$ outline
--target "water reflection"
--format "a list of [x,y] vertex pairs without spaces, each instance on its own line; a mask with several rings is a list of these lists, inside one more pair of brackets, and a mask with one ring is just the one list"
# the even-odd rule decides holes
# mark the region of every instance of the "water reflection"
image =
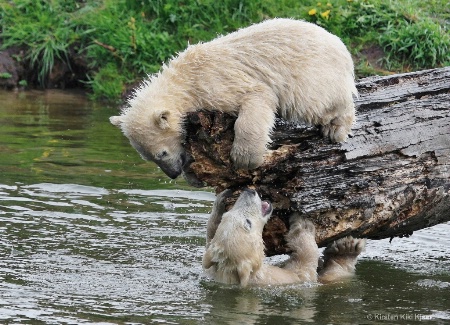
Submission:
[[86,97],[76,93],[58,91],[10,93],[0,91],[0,169],[2,183],[7,184],[17,182],[31,184],[43,182],[60,183],[74,183],[92,186],[115,188],[137,188],[142,189],[159,187],[168,188],[187,188],[184,181],[170,182],[157,166],[143,161],[116,127],[112,128],[109,122],[109,116],[117,113],[117,107],[105,107],[88,101]]
[[[29,324],[147,324],[151,323],[188,324],[297,324],[302,323],[333,324],[410,324],[422,320],[437,324],[450,322],[450,238],[450,223],[417,232],[409,238],[369,242],[358,268],[356,277],[350,281],[326,286],[314,284],[279,287],[241,289],[214,283],[202,275],[201,262],[205,241],[205,226],[214,197],[210,190],[193,191],[182,181],[170,182],[156,166],[141,160],[117,129],[109,125],[108,118],[117,109],[94,105],[80,95],[62,92],[38,93],[0,93],[0,323]],[[284,257],[273,257],[269,262]]]

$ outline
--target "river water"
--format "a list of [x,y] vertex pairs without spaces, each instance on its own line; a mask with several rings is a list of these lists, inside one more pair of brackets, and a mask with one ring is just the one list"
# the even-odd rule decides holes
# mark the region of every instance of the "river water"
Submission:
[[361,257],[355,278],[350,281],[329,285],[305,284],[292,286],[242,289],[213,283],[202,274],[201,261],[204,250],[206,222],[214,199],[213,189],[198,190],[191,188],[183,181],[171,181],[153,164],[142,161],[118,130],[109,124],[108,117],[117,113],[117,108],[89,102],[81,93],[49,91],[17,93],[0,92],[0,324],[299,324],[303,323],[330,324],[450,324],[450,223],[415,232],[410,238],[368,242],[366,251]]

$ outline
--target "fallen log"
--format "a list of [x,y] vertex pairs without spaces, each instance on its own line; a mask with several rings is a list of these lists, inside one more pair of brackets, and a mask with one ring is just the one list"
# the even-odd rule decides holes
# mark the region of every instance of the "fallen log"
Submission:
[[[356,100],[357,120],[352,130],[353,136],[344,144],[334,144],[322,138],[317,127],[290,123],[278,119],[272,138],[271,150],[260,168],[248,172],[234,169],[230,160],[230,152],[234,134],[233,128],[235,117],[224,114],[204,111],[190,114],[186,122],[187,135],[185,147],[193,162],[185,170],[185,178],[194,186],[212,186],[219,192],[226,188],[237,190],[245,186],[255,188],[263,198],[272,202],[275,210],[263,233],[268,255],[287,253],[284,236],[288,228],[288,215],[294,211],[309,218],[316,224],[316,240],[321,247],[336,239],[348,235],[377,239],[408,236],[417,230],[450,220],[450,67],[443,68],[389,76],[365,78],[356,82],[360,97]],[[233,204],[238,192],[228,204]]]

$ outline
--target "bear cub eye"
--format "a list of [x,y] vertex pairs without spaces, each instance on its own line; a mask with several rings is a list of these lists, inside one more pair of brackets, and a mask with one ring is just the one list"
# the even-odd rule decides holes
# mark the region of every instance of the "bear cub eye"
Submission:
[[155,158],[159,160],[160,160],[168,156],[168,155],[167,151],[163,150],[165,151],[161,151],[160,153],[156,154]]
[[248,219],[246,219],[245,222],[244,226],[246,230],[247,230],[249,231],[252,227],[252,222]]

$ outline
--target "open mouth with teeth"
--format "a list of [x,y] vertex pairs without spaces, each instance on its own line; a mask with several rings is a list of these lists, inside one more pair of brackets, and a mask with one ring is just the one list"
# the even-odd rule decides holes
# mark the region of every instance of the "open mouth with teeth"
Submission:
[[266,201],[262,201],[261,206],[262,214],[264,217],[271,214],[273,210],[272,204],[271,203]]

